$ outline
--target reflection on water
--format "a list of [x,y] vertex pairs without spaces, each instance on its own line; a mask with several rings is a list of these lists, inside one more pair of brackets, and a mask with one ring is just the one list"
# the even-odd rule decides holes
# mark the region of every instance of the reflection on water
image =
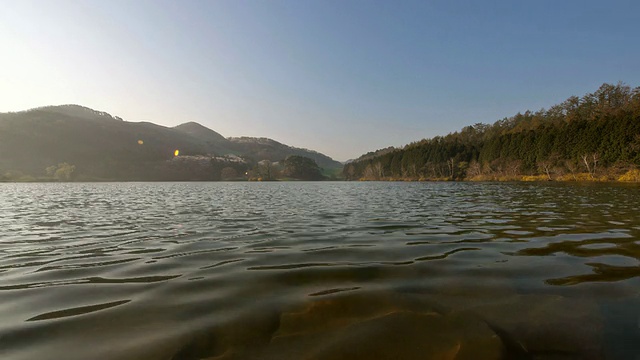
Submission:
[[637,186],[588,184],[342,183],[128,183],[120,184],[0,184],[0,357],[14,359],[52,358],[57,359],[396,359],[400,358],[465,359],[627,359],[639,356],[640,262],[640,190]]
[[554,285],[571,285],[584,282],[617,281],[629,279],[640,275],[640,245],[635,241],[637,238],[623,232],[613,232],[600,234],[582,234],[572,240],[552,242],[541,248],[529,248],[518,251],[519,255],[546,256],[558,253],[563,253],[573,256],[604,260],[615,263],[626,264],[628,266],[615,265],[597,262],[588,262],[584,263],[592,268],[592,272],[585,274],[573,275],[562,278],[548,279],[547,283]]

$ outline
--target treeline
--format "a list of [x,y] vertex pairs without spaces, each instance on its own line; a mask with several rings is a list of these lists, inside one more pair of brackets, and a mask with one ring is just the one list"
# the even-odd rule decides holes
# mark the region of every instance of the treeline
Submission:
[[267,160],[263,160],[257,163],[247,172],[248,180],[253,181],[297,180],[312,181],[327,180],[332,178],[322,175],[322,170],[313,159],[296,155],[292,155],[279,162],[274,162]]
[[[327,180],[336,180],[335,175],[331,174],[326,175],[313,159],[301,156],[292,155],[280,161],[275,162],[264,160],[257,162],[245,157],[218,157],[198,155],[181,155],[165,161],[149,163],[142,163],[137,166],[126,169],[124,174],[130,179],[138,181],[259,181],[294,180],[312,181]],[[110,179],[87,178],[77,174],[75,165],[63,163],[46,167],[46,176],[35,177],[18,171],[4,171],[0,168],[0,182],[10,181],[28,182],[39,181],[51,182],[56,181],[97,181]],[[113,174],[114,177],[121,174]]]
[[604,84],[596,91],[581,97],[573,96],[560,104],[534,112],[528,111],[497,121],[493,125],[478,123],[446,136],[423,140],[375,157],[364,157],[346,165],[343,170],[344,177],[349,180],[602,180],[640,181],[640,86],[633,89],[619,82],[617,85]]

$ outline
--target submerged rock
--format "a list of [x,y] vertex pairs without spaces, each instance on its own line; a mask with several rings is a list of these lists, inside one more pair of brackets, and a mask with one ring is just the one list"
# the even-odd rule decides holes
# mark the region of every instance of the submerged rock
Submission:
[[[269,327],[249,321],[238,327],[219,329],[215,340],[210,341],[218,347],[209,352],[208,356],[190,357],[196,355],[182,350],[173,360],[198,358],[217,359],[316,359],[320,360],[365,359],[502,359],[508,355],[502,340],[487,323],[468,313],[451,312],[439,305],[422,300],[418,297],[411,295],[357,292],[352,294],[344,294],[322,297],[280,313],[277,329],[270,334],[260,333],[257,338],[270,337],[268,341],[255,341],[257,329],[268,330]],[[246,328],[246,333],[239,331],[242,327]],[[238,339],[229,338],[234,333]]]
[[604,325],[598,306],[594,301],[578,299],[571,299],[556,295],[518,295],[504,298],[499,301],[469,308],[469,312],[480,316],[493,326],[494,330],[500,329],[519,342],[534,359],[570,359],[597,360],[605,358],[602,337]]
[[473,317],[466,317],[456,313],[444,313],[432,306],[428,306],[416,309],[401,303],[393,304],[382,304],[377,309],[371,308],[349,315],[343,311],[365,301],[376,303],[375,299],[362,299],[351,297],[313,303],[306,309],[300,312],[283,314],[281,326],[273,338],[268,351],[273,358],[284,355],[284,358],[309,359],[477,359],[501,359],[503,348],[500,338],[483,322]]
[[465,301],[455,301],[460,296],[444,295],[408,294],[389,292],[358,291],[331,293],[280,311],[259,311],[214,330],[206,337],[193,342],[174,356],[172,360],[208,359],[212,360],[245,359],[349,360],[366,359],[436,359],[440,360],[493,359],[534,360],[603,359],[602,338],[602,323],[596,303],[551,295],[506,295],[488,298],[465,297]]

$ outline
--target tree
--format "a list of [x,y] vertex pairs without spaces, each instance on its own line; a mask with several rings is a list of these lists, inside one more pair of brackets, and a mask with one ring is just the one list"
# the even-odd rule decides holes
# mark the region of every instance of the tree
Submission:
[[469,163],[465,161],[460,161],[457,166],[460,172],[459,176],[460,178],[464,178],[466,175],[467,170],[469,167]]
[[47,167],[46,170],[47,175],[59,181],[67,181],[71,180],[72,176],[76,169],[75,165],[69,164],[65,162],[64,163],[60,163],[56,166],[57,165]]
[[276,170],[272,162],[268,160],[262,160],[257,163],[253,170],[253,173],[256,174],[259,180],[270,181],[276,179]]
[[455,161],[453,157],[448,160],[447,161],[447,167],[449,171],[449,177],[452,181],[454,178]]
[[[599,155],[598,153],[594,153],[592,154],[583,154],[582,153],[581,158],[588,172],[591,179],[594,179],[594,176],[596,171],[596,167],[599,160]],[[592,164],[591,166],[589,165]]]
[[383,166],[381,162],[376,162],[373,166],[373,168],[376,179],[382,179],[384,176],[384,171]]
[[467,172],[467,175],[471,177],[476,177],[481,175],[482,173],[482,168],[479,162],[474,160],[469,164]]
[[539,171],[544,172],[546,175],[548,180],[552,180],[551,175],[552,169],[552,165],[551,161],[547,160],[542,160],[544,161],[539,161],[537,164]]
[[362,178],[372,180],[392,179],[400,177],[406,179],[461,179],[483,175],[500,179],[515,179],[525,174],[545,175],[547,179],[564,178],[563,174],[570,174],[577,180],[582,167],[590,179],[598,179],[597,174],[617,173],[616,164],[621,161],[640,167],[640,88],[631,89],[620,83],[616,85],[604,84],[595,92],[580,97],[574,96],[548,110],[541,109],[535,112],[527,111],[497,121],[492,125],[477,124],[465,127],[458,132],[414,142],[402,148],[383,153],[370,153],[351,163],[344,169],[350,174],[349,179]]
[[355,174],[356,176],[356,170],[354,165],[352,164],[347,164],[343,170],[343,174],[344,174],[346,179],[348,180],[352,180],[356,179]]
[[570,172],[574,180],[578,180],[577,179],[576,173],[578,169],[578,163],[577,165],[576,161],[570,160],[565,160],[565,166]]
[[321,173],[321,171],[316,162],[312,159],[303,156],[291,155],[284,160],[284,175],[291,178],[302,180],[321,180],[324,178]]

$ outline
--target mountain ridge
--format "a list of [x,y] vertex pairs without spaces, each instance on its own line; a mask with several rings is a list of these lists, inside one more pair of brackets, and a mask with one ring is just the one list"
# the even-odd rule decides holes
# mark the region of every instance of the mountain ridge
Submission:
[[[323,168],[338,169],[342,164],[318,152],[288,146],[271,139],[268,145],[261,144],[248,140],[246,144],[235,142],[201,124],[191,121],[172,127],[168,127],[149,122],[131,122],[105,112],[78,105],[69,104],[56,106],[45,106],[17,112],[0,113],[0,177],[7,172],[37,179],[43,177],[47,168],[64,162],[75,166],[75,180],[218,180],[223,167],[232,167],[240,175],[260,160],[280,161],[291,155],[311,156]],[[175,159],[176,149],[181,159]]]

